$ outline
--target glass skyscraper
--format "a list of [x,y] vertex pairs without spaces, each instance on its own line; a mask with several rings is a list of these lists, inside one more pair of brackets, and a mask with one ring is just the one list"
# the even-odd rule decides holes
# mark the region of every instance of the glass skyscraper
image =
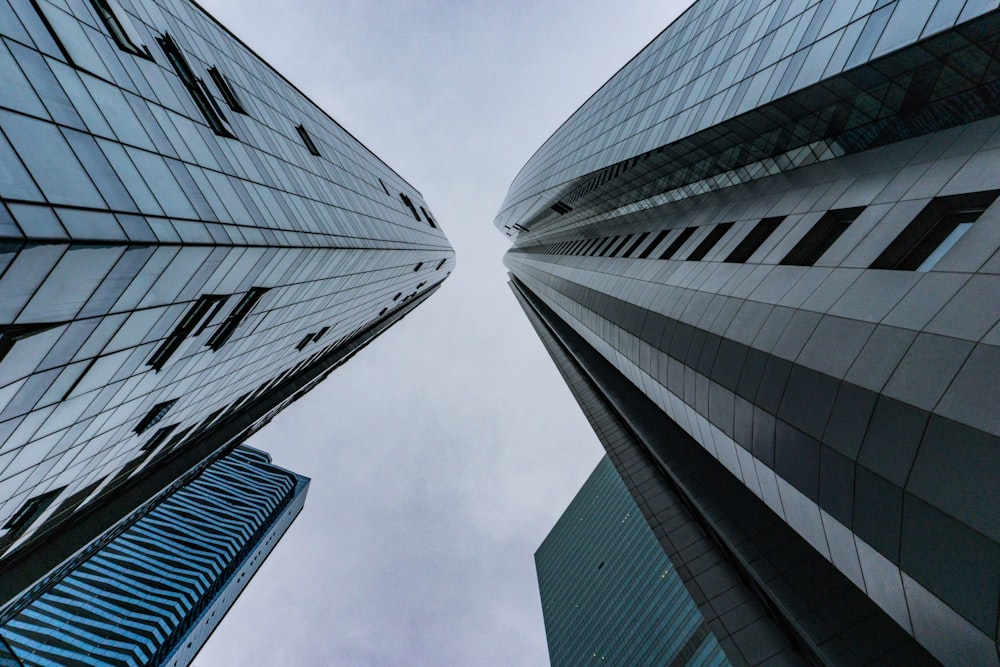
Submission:
[[705,0],[697,2],[596,92],[542,145],[514,179],[495,225],[514,242],[505,259],[513,290],[580,403],[677,571],[681,572],[710,629],[734,664],[761,664],[773,659],[826,664],[1000,664],[997,645],[1000,598],[1000,425],[995,408],[1000,384],[1000,170],[1000,13],[995,2],[912,0]]
[[660,546],[610,460],[604,456],[536,552],[535,559],[552,667],[576,667],[589,664],[626,665],[671,665],[695,667],[730,664],[674,568]]
[[0,638],[17,665],[188,665],[302,508],[309,480],[271,465],[268,454],[240,446],[205,469],[197,478],[168,495],[162,502],[133,519],[82,562],[18,605],[17,613],[0,626]]
[[0,620],[7,618],[22,596],[57,571],[84,562],[95,543],[198,474],[206,462],[236,446],[437,290],[454,266],[454,252],[420,193],[191,0],[0,0]]

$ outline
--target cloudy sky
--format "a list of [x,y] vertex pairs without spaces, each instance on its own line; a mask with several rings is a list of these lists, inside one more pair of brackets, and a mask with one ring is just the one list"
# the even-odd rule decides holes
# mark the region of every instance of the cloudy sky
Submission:
[[203,6],[422,192],[457,251],[458,269],[434,296],[248,443],[271,452],[276,463],[313,479],[304,511],[196,660],[197,667],[241,665],[547,665],[547,653],[532,554],[602,455],[601,447],[509,291],[501,257],[508,243],[491,224],[511,180],[530,155],[584,100],[683,10],[686,0],[573,0],[484,2],[333,0],[201,0]]

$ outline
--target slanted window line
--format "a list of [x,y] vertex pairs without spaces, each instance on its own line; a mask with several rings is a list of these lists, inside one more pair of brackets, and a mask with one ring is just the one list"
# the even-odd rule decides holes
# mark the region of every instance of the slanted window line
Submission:
[[782,260],[780,265],[813,266],[826,252],[863,211],[864,206],[830,211],[823,215]]
[[225,101],[232,111],[245,115],[247,115],[245,108],[236,93],[227,77],[219,71],[218,67],[213,66],[207,71],[215,83]]
[[897,236],[874,262],[868,267],[873,269],[906,270],[925,272],[933,268],[971,227],[1000,194],[999,190],[938,197],[932,200],[917,215]]
[[321,156],[321,154],[304,125],[300,124],[295,128],[307,150],[314,156]]
[[118,45],[120,49],[137,56],[152,60],[152,55],[125,11],[115,0],[91,0],[91,3],[99,17],[112,37]]
[[782,216],[761,219],[730,254],[723,260],[728,263],[744,263],[758,250],[777,228],[784,219]]
[[220,108],[202,80],[196,76],[187,60],[169,34],[165,33],[157,40],[179,78],[200,111],[204,119],[215,134],[229,138],[236,138]]
[[246,293],[219,327],[205,344],[215,352],[222,348],[235,332],[269,288],[253,287]]

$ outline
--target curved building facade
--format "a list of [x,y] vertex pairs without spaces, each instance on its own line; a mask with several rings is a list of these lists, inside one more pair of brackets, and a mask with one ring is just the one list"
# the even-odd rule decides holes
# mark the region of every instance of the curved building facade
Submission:
[[[569,383],[678,571],[692,573],[687,581],[710,627],[733,662],[757,664],[781,653],[824,664],[917,663],[996,664],[1000,595],[1000,425],[995,408],[1000,384],[1000,103],[1000,17],[996,2],[757,1],[697,2],[579,108],[533,156],[515,179],[495,223],[514,242],[505,259],[516,295]],[[721,568],[707,579],[692,572],[686,532],[694,532]],[[718,610],[724,594],[756,602],[760,612],[737,622]]]

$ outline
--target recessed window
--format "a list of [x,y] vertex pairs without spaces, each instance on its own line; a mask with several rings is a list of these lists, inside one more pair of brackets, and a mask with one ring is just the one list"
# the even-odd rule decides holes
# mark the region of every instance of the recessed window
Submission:
[[411,199],[407,195],[403,193],[399,193],[399,195],[404,204],[408,207],[416,220],[420,221],[421,219],[419,214]]
[[572,210],[572,207],[561,201],[559,201],[554,204],[551,207],[552,210],[561,215],[564,215]]
[[628,235],[623,237],[622,241],[614,247],[609,256],[614,257],[619,257],[622,251],[633,239],[635,235]]
[[442,259],[438,264],[435,269],[435,270],[439,270],[445,265],[446,261],[446,259]]
[[402,295],[401,291],[400,293],[398,293],[393,297],[393,301],[397,301]]
[[210,323],[212,318],[218,311],[226,297],[221,295],[202,295],[188,311],[174,330],[161,344],[147,363],[157,371],[161,370],[165,364],[181,345],[183,341],[197,329],[198,334]]
[[303,125],[300,124],[295,128],[307,150],[314,156],[322,156],[308,132]]
[[672,243],[667,247],[665,251],[661,254],[660,259],[665,260],[671,259],[676,253],[687,241],[694,233],[696,229],[695,227],[689,227],[682,230]]
[[203,81],[197,77],[175,42],[168,34],[164,34],[158,40],[165,54],[209,126],[217,135],[234,138],[236,137],[229,126],[228,122]]
[[2,528],[13,531],[18,531],[29,525],[42,514],[57,497],[64,487],[34,497],[25,502],[18,511],[13,514],[4,525]]
[[1000,191],[988,191],[936,198],[930,202],[873,263],[870,268],[875,269],[906,270],[925,272],[933,268],[970,228],[980,216],[996,199]]
[[142,445],[140,449],[145,452],[151,452],[164,442],[177,427],[177,424],[172,424],[165,427],[158,429],[149,440]]
[[640,253],[639,258],[645,259],[649,257],[652,253],[660,244],[669,233],[670,230],[663,230],[658,233],[647,247]]
[[640,234],[633,244],[628,248],[622,256],[628,258],[632,257],[632,256],[637,249],[649,236],[651,232],[645,232],[647,233]]
[[230,109],[237,113],[246,115],[247,113],[244,107],[227,77],[220,72],[217,67],[213,67],[208,70],[210,75]]
[[213,351],[217,351],[226,344],[237,328],[245,319],[269,288],[253,287],[246,293],[219,327],[206,343]]
[[773,217],[760,220],[729,255],[728,255],[724,261],[730,263],[741,263],[746,262],[749,258],[766,240],[777,228],[784,219],[784,217]]
[[305,335],[301,341],[296,345],[296,349],[301,352],[314,338],[314,333],[310,333]]
[[688,261],[701,261],[707,254],[721,239],[735,223],[730,222],[720,224],[715,226],[690,254],[687,258]]
[[391,195],[389,191],[384,182],[379,177],[379,182],[382,188],[385,192],[386,194],[391,196]]
[[418,262],[416,266],[414,267],[413,271],[415,272],[419,271],[422,267],[423,266],[423,262]]
[[122,50],[145,58],[151,59],[149,52],[142,39],[128,15],[115,0],[91,0],[98,15],[115,41]]
[[11,325],[0,326],[0,361],[2,361],[12,350],[17,342],[61,325],[58,323],[46,323],[44,324],[33,324]]
[[432,228],[437,228],[435,221],[431,217],[423,206],[421,205],[420,210]]
[[141,419],[133,431],[137,434],[141,434],[156,424],[164,418],[178,399],[174,399],[169,401],[158,403],[148,412],[146,416]]
[[317,331],[313,338],[313,342],[320,340],[329,330],[330,327],[326,326]]
[[610,239],[610,240],[600,252],[599,256],[603,257],[608,256],[614,246],[619,242],[622,237],[620,236],[616,236]]
[[864,206],[827,212],[805,235],[781,261],[782,265],[813,266],[864,210]]
[[387,312],[388,308],[384,308],[379,312],[379,316],[382,316]]

